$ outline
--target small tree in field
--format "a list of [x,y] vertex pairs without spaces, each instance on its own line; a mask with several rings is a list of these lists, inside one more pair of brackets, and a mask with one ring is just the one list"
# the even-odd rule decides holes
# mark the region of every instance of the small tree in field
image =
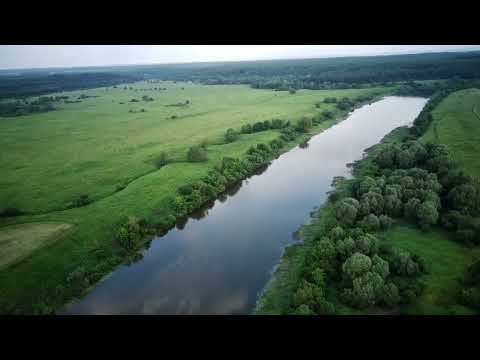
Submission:
[[199,146],[194,146],[189,149],[187,156],[189,162],[204,162],[208,160],[207,152],[206,151],[203,147]]
[[168,163],[168,158],[166,153],[164,152],[162,152],[156,159],[155,157],[154,163],[157,168],[160,168],[164,166]]

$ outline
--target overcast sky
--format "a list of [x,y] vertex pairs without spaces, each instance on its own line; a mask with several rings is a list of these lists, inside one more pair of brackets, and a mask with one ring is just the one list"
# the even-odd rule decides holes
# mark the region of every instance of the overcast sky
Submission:
[[0,69],[92,66],[115,65],[167,63],[187,62],[253,60],[327,57],[342,56],[396,54],[447,51],[480,50],[479,45],[355,45],[0,45]]

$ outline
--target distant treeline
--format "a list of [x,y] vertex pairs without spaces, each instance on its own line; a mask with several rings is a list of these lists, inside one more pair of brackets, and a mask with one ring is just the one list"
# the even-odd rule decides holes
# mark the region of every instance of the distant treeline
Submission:
[[85,69],[58,69],[56,74],[50,74],[47,70],[23,71],[16,75],[0,75],[0,98],[37,95],[61,91],[102,87],[143,80],[154,82],[159,80],[180,81],[190,81],[205,84],[246,84],[252,87],[284,91],[298,89],[332,89],[390,85],[394,82],[403,82],[417,80],[448,79],[454,78],[465,79],[480,78],[480,52],[466,52],[462,53],[443,53],[402,55],[367,57],[352,57],[321,59],[280,60],[218,63],[205,63],[104,67]]
[[160,78],[164,80],[181,81],[190,81],[208,84],[248,84],[255,88],[260,88],[280,90],[301,89],[317,89],[348,88],[373,85],[386,85],[393,82],[417,80],[446,79],[455,77],[469,79],[480,77],[480,52],[467,52],[465,53],[443,53],[365,57],[353,57],[321,59],[284,60],[218,63],[178,64],[135,67],[110,68],[115,72],[145,78]]
[[124,74],[91,72],[67,74],[68,73],[52,74],[42,72],[23,75],[6,75],[0,76],[0,99],[11,98],[21,98],[31,96],[36,96],[51,93],[102,87],[133,82],[139,79],[139,77]]
[[0,101],[0,117],[13,117],[46,112],[57,110],[57,105],[63,101],[65,104],[72,103],[79,103],[86,99],[98,97],[98,96],[82,94],[75,99],[70,99],[70,96],[66,95],[58,96],[43,96],[36,99],[19,99],[11,101],[8,100],[4,101]]

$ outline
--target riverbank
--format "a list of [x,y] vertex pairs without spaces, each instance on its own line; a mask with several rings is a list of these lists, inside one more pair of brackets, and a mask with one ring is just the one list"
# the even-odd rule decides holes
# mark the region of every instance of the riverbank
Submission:
[[[322,293],[330,303],[334,305],[335,310],[330,312],[323,310],[319,313],[352,314],[369,314],[393,311],[400,314],[477,314],[475,310],[460,303],[460,295],[462,287],[462,279],[468,267],[480,257],[479,249],[467,244],[460,244],[457,236],[440,228],[434,216],[431,229],[422,225],[422,231],[418,230],[413,222],[394,217],[394,226],[390,229],[374,232],[375,236],[380,240],[381,256],[390,261],[390,274],[394,270],[393,282],[399,288],[391,293],[387,305],[382,299],[378,300],[370,299],[375,306],[359,309],[344,305],[347,293],[341,294],[337,291],[348,284],[347,279],[336,276],[334,281],[330,279]],[[366,177],[380,174],[376,160],[381,155],[383,160],[389,149],[399,146],[408,149],[408,141],[417,138],[411,134],[420,134],[427,129],[427,137],[431,135],[433,126],[436,126],[437,116],[444,113],[438,109],[445,109],[458,96],[456,92],[442,102],[436,101],[415,121],[416,129],[398,128],[389,134],[378,144],[366,150],[367,156],[353,165],[353,178],[338,182],[329,200],[313,215],[310,223],[302,226],[299,231],[303,243],[287,249],[282,260],[258,302],[254,313],[261,315],[287,314],[296,313],[312,314],[309,307],[297,308],[300,297],[309,293],[299,293],[299,287],[305,280],[307,268],[312,264],[313,251],[329,251],[328,249],[318,250],[318,240],[323,236],[332,236],[327,224],[335,219],[338,208],[338,199],[349,198],[352,204],[357,200],[350,198],[359,191],[360,182]],[[395,256],[390,256],[395,252],[405,252],[417,260],[420,271],[415,270],[417,274],[409,280],[399,280]],[[441,173],[438,178],[446,187],[445,174]],[[433,111],[434,117],[429,123],[424,122]],[[356,233],[356,228],[350,231],[347,224],[346,229],[347,233]],[[411,288],[410,293],[403,292],[402,287]],[[357,293],[358,301],[367,293]],[[455,126],[454,122],[460,119],[451,119],[449,126]],[[471,106],[465,106],[464,111],[471,111]],[[468,99],[457,104],[469,104]],[[450,143],[455,143],[450,133]],[[456,109],[454,113],[462,112],[462,109]],[[365,290],[371,284],[363,284]],[[394,292],[397,300],[392,301]],[[323,245],[328,245],[329,240],[321,240],[326,241]],[[445,191],[439,196],[446,197]],[[418,166],[426,166],[419,161]],[[386,180],[391,182],[396,180],[392,178]],[[411,169],[413,175],[417,170]],[[311,264],[306,265],[308,258]],[[439,139],[434,139],[439,144]]]
[[[312,250],[313,243],[319,234],[326,233],[330,219],[335,218],[335,203],[336,199],[349,196],[356,176],[371,165],[372,155],[376,154],[385,144],[401,143],[409,133],[408,128],[400,126],[384,136],[380,142],[364,150],[363,158],[347,165],[351,170],[350,178],[336,178],[332,183],[333,189],[325,202],[311,214],[310,220],[298,229],[295,243],[286,248],[281,260],[273,272],[271,278],[260,295],[253,313],[257,315],[282,315],[291,313],[294,300],[294,295],[303,276],[306,258]],[[358,310],[336,303],[338,313],[348,315],[362,314]],[[392,311],[383,309],[370,309],[370,313],[378,313]]]

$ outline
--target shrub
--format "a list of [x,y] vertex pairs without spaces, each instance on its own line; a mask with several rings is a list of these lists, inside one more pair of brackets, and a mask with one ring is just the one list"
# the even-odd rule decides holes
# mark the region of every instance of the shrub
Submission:
[[164,166],[168,163],[168,158],[166,153],[165,152],[161,152],[159,156],[154,159],[154,163],[157,168],[160,168]]
[[189,150],[187,154],[187,158],[189,162],[204,162],[208,160],[207,152],[206,151],[203,147],[199,146],[194,146],[189,149]]
[[241,133],[246,134],[252,133],[253,131],[252,126],[250,124],[246,124],[241,127]]
[[230,143],[235,141],[238,139],[239,135],[234,129],[230,128],[226,131],[224,138],[226,143]]
[[193,192],[193,188],[192,185],[188,184],[181,186],[178,189],[178,193],[181,195],[185,196],[189,195]]
[[145,221],[142,219],[134,217],[129,217],[127,221],[118,231],[116,237],[117,240],[124,249],[128,251],[134,250],[139,244],[145,234],[146,234]]
[[81,207],[89,204],[94,201],[88,197],[90,196],[87,194],[83,194],[85,195],[81,195],[77,198],[72,201],[71,206],[72,207]]
[[252,128],[252,132],[260,132],[265,130],[264,125],[264,123],[262,122],[257,122],[253,124]]
[[306,133],[310,130],[313,124],[312,125],[312,120],[304,117],[297,122],[296,130]]

